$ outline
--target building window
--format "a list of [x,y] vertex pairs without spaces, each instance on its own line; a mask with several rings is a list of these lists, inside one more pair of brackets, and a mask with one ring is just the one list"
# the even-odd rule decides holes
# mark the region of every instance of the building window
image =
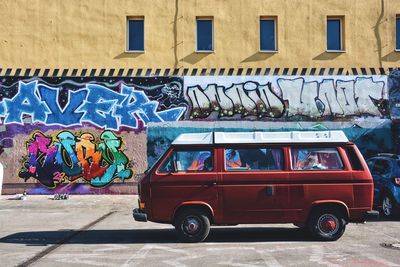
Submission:
[[214,50],[213,43],[213,18],[209,17],[197,17],[196,20],[197,40],[197,44],[196,51],[206,52],[210,52]]
[[330,51],[342,51],[344,50],[343,43],[343,18],[337,17],[328,17],[327,22],[327,50]]
[[127,49],[128,51],[137,52],[143,52],[144,50],[144,17],[128,17],[127,22]]
[[396,50],[400,51],[400,15],[397,15],[396,20]]
[[277,51],[276,38],[276,18],[267,17],[263,17],[261,18],[260,19],[260,51]]

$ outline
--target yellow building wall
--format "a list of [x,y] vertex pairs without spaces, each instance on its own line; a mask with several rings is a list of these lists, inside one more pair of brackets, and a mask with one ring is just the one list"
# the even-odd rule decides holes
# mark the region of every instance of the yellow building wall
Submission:
[[[395,28],[396,14],[400,14],[400,0],[394,0],[239,0],[64,0],[0,0],[0,68],[17,68],[71,68],[144,68],[179,69],[208,68],[263,68],[268,67],[291,68],[364,68],[387,68],[399,66],[400,52],[395,52]],[[337,16],[345,17],[345,53],[326,53],[326,16]],[[145,16],[145,53],[126,53],[126,20],[128,16]],[[195,28],[196,16],[214,16],[214,53],[195,53],[196,40]],[[259,53],[259,16],[277,16],[278,53]]]

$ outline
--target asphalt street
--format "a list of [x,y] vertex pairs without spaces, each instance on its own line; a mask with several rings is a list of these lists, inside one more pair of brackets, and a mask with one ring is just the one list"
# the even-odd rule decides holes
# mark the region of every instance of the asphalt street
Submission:
[[137,204],[136,196],[126,195],[111,196],[109,195],[91,196],[72,196],[67,200],[53,200],[51,196],[30,196],[25,200],[9,200],[10,196],[0,196],[0,266],[218,266],[400,266],[400,220],[381,220],[370,221],[365,224],[349,224],[342,238],[334,242],[316,242],[311,240],[305,232],[292,225],[240,225],[232,227],[213,227],[209,236],[204,243],[188,244],[179,242],[171,225],[151,223],[135,222],[131,215],[131,211]]

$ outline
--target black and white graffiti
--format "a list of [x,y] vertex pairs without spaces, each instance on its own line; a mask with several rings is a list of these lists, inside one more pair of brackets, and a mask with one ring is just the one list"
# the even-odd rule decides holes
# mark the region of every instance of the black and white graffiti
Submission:
[[216,116],[219,120],[225,117],[242,118],[263,118],[286,119],[305,117],[311,119],[317,119],[330,117],[339,118],[358,116],[370,116],[387,117],[389,112],[388,105],[387,76],[341,76],[319,77],[247,77],[248,79],[241,77],[220,77],[211,81],[212,77],[185,77],[186,94],[192,106],[188,119],[212,118]]

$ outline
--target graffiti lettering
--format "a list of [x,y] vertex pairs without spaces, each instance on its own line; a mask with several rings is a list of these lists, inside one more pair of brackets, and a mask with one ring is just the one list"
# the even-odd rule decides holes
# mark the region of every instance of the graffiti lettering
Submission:
[[232,116],[239,113],[241,117],[253,115],[274,117],[279,117],[283,115],[284,107],[282,100],[271,90],[270,84],[265,85],[261,85],[255,82],[247,82],[242,84],[235,84],[228,88],[222,86],[218,86],[214,84],[209,85],[204,90],[199,86],[188,87],[188,95],[192,105],[192,110],[190,118],[206,118],[214,111],[218,112],[220,117],[227,116]]
[[107,130],[102,133],[100,137],[100,142],[96,144],[94,136],[90,133],[84,133],[79,135],[79,137],[68,131],[62,131],[55,136],[54,141],[51,136],[47,136],[39,131],[35,132],[31,135],[31,139],[27,141],[28,158],[24,163],[19,173],[19,177],[23,178],[26,182],[29,178],[34,178],[48,188],[55,188],[60,184],[67,182],[73,182],[80,178],[94,187],[103,187],[108,185],[118,178],[123,181],[132,177],[132,170],[126,168],[129,162],[125,154],[121,150],[122,143],[121,138],[116,136],[113,132]]
[[387,96],[384,91],[385,87],[385,81],[376,81],[371,77],[357,77],[346,80],[338,79],[324,79],[314,80],[301,77],[292,79],[284,78],[278,78],[274,81],[263,84],[253,81],[249,81],[232,85],[228,87],[211,84],[206,85],[204,89],[199,85],[187,86],[187,94],[192,106],[190,119],[203,118],[208,118],[213,112],[218,114],[219,119],[225,116],[244,118],[248,116],[278,118],[289,118],[300,115],[311,119],[315,119],[328,116],[340,117],[357,116],[378,116],[383,117],[388,115],[388,103]]
[[5,123],[22,123],[23,115],[27,114],[31,115],[33,122],[43,122],[46,118],[46,111],[48,111],[47,107],[39,98],[36,93],[37,83],[36,81],[25,84],[26,83],[21,82],[19,86],[19,93],[11,99],[5,100],[6,111],[5,114]]
[[20,81],[18,85],[18,92],[10,99],[5,99],[4,102],[0,102],[0,116],[5,117],[4,124],[18,123],[23,124],[23,116],[28,115],[32,117],[33,122],[39,122],[48,125],[54,125],[69,126],[80,125],[84,122],[103,128],[118,130],[123,126],[134,128],[138,128],[138,118],[142,121],[145,126],[150,122],[177,121],[182,116],[186,109],[185,107],[173,107],[168,109],[158,110],[159,106],[159,101],[151,101],[143,91],[134,89],[134,87],[122,86],[121,93],[111,90],[104,86],[93,84],[86,84],[86,88],[82,88],[75,91],[68,91],[68,98],[64,108],[60,107],[58,100],[60,89],[50,87],[44,84],[40,84],[36,81],[25,83]]

